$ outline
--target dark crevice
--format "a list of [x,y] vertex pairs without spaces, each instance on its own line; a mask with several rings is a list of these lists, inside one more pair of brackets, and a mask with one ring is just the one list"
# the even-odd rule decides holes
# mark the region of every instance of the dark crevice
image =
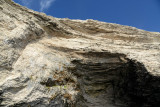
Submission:
[[2,94],[4,93],[2,92],[4,91],[0,90],[0,106],[3,106],[1,104],[3,100]]
[[[134,60],[129,59],[124,57],[126,56],[120,54],[104,53],[96,53],[92,52],[87,54],[86,53],[82,55],[85,59],[88,58],[87,60],[76,60],[72,61],[76,68],[75,70],[72,70],[72,73],[77,76],[79,84],[80,89],[80,93],[77,97],[77,102],[75,106],[78,107],[157,107],[157,105],[160,105],[160,77],[152,76],[146,69],[144,65]],[[124,59],[126,60],[120,60],[120,57]]]

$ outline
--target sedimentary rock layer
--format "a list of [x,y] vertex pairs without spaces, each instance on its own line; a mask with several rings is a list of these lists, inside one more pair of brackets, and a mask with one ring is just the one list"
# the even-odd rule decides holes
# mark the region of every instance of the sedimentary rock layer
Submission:
[[154,32],[149,32],[132,27],[109,23],[92,20],[75,20],[56,18],[48,16],[43,13],[36,12],[19,5],[10,0],[1,0],[0,3],[0,107],[78,107],[157,107],[160,103],[160,33]]

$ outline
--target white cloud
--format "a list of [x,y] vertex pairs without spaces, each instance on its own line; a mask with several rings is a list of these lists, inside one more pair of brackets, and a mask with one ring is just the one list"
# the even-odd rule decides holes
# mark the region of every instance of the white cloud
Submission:
[[44,11],[44,10],[49,8],[51,5],[51,4],[55,2],[57,0],[41,0],[40,3],[40,11]]
[[29,7],[31,3],[31,0],[21,0],[22,4],[25,6]]

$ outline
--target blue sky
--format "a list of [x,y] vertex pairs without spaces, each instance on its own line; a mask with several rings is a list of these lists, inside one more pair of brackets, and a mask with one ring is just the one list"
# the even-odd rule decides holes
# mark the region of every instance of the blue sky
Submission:
[[14,1],[33,10],[43,12],[49,15],[59,18],[81,19],[83,20],[88,19],[92,19],[107,22],[120,24],[125,25],[133,26],[142,29],[150,31],[160,32],[160,0],[12,0]]

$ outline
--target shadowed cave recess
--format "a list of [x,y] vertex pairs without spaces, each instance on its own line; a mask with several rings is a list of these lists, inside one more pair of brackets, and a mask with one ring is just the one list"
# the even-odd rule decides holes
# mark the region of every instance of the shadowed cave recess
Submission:
[[78,107],[158,107],[159,104],[160,106],[160,79],[159,77],[150,75],[144,66],[144,65],[134,60],[128,59],[125,55],[119,54],[114,54],[106,52],[91,52],[87,53],[81,53],[84,59],[80,60],[74,60],[71,62],[75,65],[75,69],[70,70],[78,79],[78,87],[80,90],[79,95],[78,93],[76,104],[73,106]]

